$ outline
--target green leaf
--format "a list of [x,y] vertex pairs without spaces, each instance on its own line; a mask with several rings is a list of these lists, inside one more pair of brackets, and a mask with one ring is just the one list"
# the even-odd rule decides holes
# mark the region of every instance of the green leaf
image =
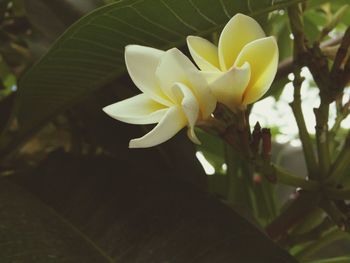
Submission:
[[23,3],[26,15],[33,26],[39,30],[43,35],[51,40],[55,40],[68,26],[80,17],[79,13],[75,10],[65,1],[61,1],[53,0],[49,1],[41,0],[24,0]]
[[350,256],[341,256],[343,257],[339,257],[327,259],[311,261],[305,262],[308,263],[346,263],[350,262]]
[[[178,175],[160,165],[158,160],[150,158],[150,152],[133,152],[124,153],[129,155],[126,162],[123,155],[113,159],[103,156],[80,156],[59,152],[55,152],[32,173],[16,180],[43,200],[70,222],[92,243],[116,262],[137,262],[142,263],[171,261],[173,263],[196,262],[206,263],[221,262],[274,262],[289,263],[298,262],[277,246],[262,233],[230,208],[196,188],[179,180]],[[20,213],[17,209],[14,213],[8,208],[0,211],[8,214],[8,218],[16,218]],[[32,235],[40,235],[42,228],[32,227]],[[19,206],[21,202],[14,199],[12,205]],[[26,202],[27,210],[31,211],[32,204]],[[51,231],[45,235],[55,234],[54,229],[46,228]],[[39,246],[34,239],[31,246]],[[82,257],[80,262],[88,262]],[[4,200],[11,200],[10,196]],[[90,252],[86,248],[86,255]],[[12,239],[6,241],[11,243]]]
[[309,39],[310,43],[312,43],[317,40],[319,36],[321,31],[317,26],[317,25],[312,22],[306,15],[304,18],[304,27],[305,33],[307,37],[308,41]]
[[201,152],[205,158],[209,163],[215,170],[214,174],[207,175],[208,187],[208,191],[213,194],[217,195],[224,199],[227,199],[228,189],[228,177],[226,171],[227,165],[225,159],[225,144],[223,140],[217,136],[212,135],[205,132],[199,129],[196,129],[196,133],[198,137],[202,144],[196,146],[197,150]]
[[43,203],[35,197],[16,185],[4,179],[0,179],[0,229],[1,241],[0,260],[2,263],[25,262],[45,263],[64,262],[68,263],[83,262],[89,263],[102,262],[108,262],[104,256],[100,254],[98,250],[92,248],[90,243],[83,239],[80,234],[76,232],[74,228]]
[[[19,132],[12,141],[7,137],[2,148],[13,149],[13,145],[9,145],[9,141],[20,142],[25,135],[37,130],[40,126],[58,113],[70,107],[83,98],[113,79],[125,73],[124,58],[124,47],[129,44],[139,44],[164,49],[184,45],[186,36],[192,34],[205,36],[221,29],[231,16],[238,12],[249,13],[245,8],[244,1],[223,0],[219,1],[201,0],[124,0],[98,9],[80,20],[68,29],[41,60],[22,77],[19,84],[19,100],[16,107],[19,124]],[[265,14],[272,10],[284,7],[303,0],[292,0],[280,2],[275,6],[266,6],[249,14],[253,16]]]
[[196,129],[196,135],[197,133],[199,139],[202,143],[201,145],[197,145],[197,149],[202,152],[205,157],[211,165],[215,168],[217,174],[218,173],[224,174],[223,168],[222,168],[225,163],[225,144],[223,140],[216,136],[207,133],[199,129]]
[[336,4],[343,5],[348,4],[348,0],[309,0],[308,3],[308,8],[314,8],[326,3]]

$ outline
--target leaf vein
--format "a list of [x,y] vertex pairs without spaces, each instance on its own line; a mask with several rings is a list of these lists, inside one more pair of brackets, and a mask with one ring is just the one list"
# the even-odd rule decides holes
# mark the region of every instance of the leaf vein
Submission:
[[124,51],[118,48],[114,48],[98,42],[91,40],[78,37],[74,36],[73,36],[69,39],[73,39],[77,40],[98,46],[102,48],[107,49],[111,51],[116,52],[123,54],[124,52]]
[[176,11],[172,9],[171,6],[168,5],[164,0],[160,0],[163,5],[176,17],[179,21],[180,22],[191,30],[195,31],[199,31],[199,29],[193,26],[188,23],[175,12]]
[[[80,54],[90,56],[94,56],[96,58],[102,58],[108,60],[112,62],[113,61],[114,63],[114,59],[109,56],[104,55],[100,53],[96,53],[85,50],[70,48],[60,48],[62,49],[58,49],[52,54],[53,58],[59,51],[67,51],[74,52],[76,54]],[[59,54],[58,56],[60,56]],[[115,58],[117,58],[116,56]]]
[[124,32],[105,26],[99,24],[91,23],[91,25],[92,25],[99,28],[107,30],[109,30],[109,31],[120,35],[123,36],[130,38],[138,42],[140,42],[147,45],[151,44],[147,42],[142,39],[137,38],[128,34],[125,34]]
[[226,16],[227,16],[230,20],[231,16],[228,11],[223,1],[224,0],[219,0],[220,3],[223,9]]
[[137,30],[155,38],[159,40],[168,44],[168,43],[172,43],[172,42],[164,38],[162,38],[157,35],[145,30],[141,28],[124,21],[114,16],[109,14],[105,14],[104,16],[108,17],[115,20],[119,22],[127,25]]
[[203,13],[199,7],[194,4],[193,0],[189,0],[189,2],[198,13],[201,16],[210,23],[216,26],[219,25],[216,22]]
[[138,10],[134,7],[131,8],[141,17],[151,24],[155,26],[156,26],[161,29],[177,36],[183,37],[183,35],[178,32],[177,32],[166,27],[159,24],[159,23],[152,20],[146,16],[144,15]]

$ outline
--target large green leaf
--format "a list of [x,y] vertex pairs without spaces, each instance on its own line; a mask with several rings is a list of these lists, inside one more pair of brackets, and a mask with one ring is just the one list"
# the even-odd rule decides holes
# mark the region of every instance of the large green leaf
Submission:
[[44,0],[26,0],[22,2],[27,17],[35,28],[39,30],[46,37],[50,40],[54,40],[69,26],[84,14],[103,4],[102,0],[59,0],[52,0],[48,1]]
[[280,2],[275,6],[263,6],[259,3],[259,10],[253,10],[254,13],[249,13],[247,2],[242,0],[238,1],[226,0],[215,1],[207,0],[125,0],[100,8],[86,16],[69,28],[42,59],[24,75],[19,84],[19,100],[17,104],[17,114],[19,125],[19,134],[14,141],[20,141],[18,138],[34,130],[57,113],[69,107],[82,98],[111,80],[125,72],[124,61],[124,47],[129,44],[140,44],[163,49],[184,45],[186,35],[207,35],[221,29],[231,16],[238,12],[247,13],[253,16],[267,15],[269,11],[293,4],[303,0],[292,0]]
[[[197,262],[203,263],[224,262],[238,262],[242,263],[259,262],[270,262],[289,263],[298,262],[277,246],[266,236],[230,208],[187,183],[182,182],[177,174],[170,171],[156,160],[150,158],[150,153],[133,151],[128,153],[132,155],[125,160],[123,156],[111,159],[104,156],[92,156],[84,157],[58,152],[54,153],[36,170],[30,174],[23,175],[23,179],[17,178],[17,182],[47,203],[77,228],[86,237],[81,241],[89,240],[107,256],[117,262],[129,263],[170,262],[174,263]],[[13,213],[9,206],[1,213],[8,213],[7,218],[16,218],[19,213]],[[40,235],[44,229],[31,227],[32,235]],[[40,246],[40,240],[34,239],[30,246],[36,247]],[[22,201],[14,199],[11,206],[20,206]],[[56,234],[55,229],[47,228],[51,231],[45,235],[49,238],[53,238],[49,233]],[[22,248],[17,244],[9,243],[8,248]],[[15,226],[17,221],[6,221],[7,226]],[[30,211],[33,204],[26,202],[26,208]],[[5,233],[11,234],[16,228],[9,228]],[[10,235],[10,240],[3,240],[9,242],[14,241]],[[81,262],[87,262],[83,256]],[[4,224],[0,217],[0,225]],[[33,220],[28,218],[28,224]],[[38,256],[42,253],[39,249]],[[67,251],[68,255],[73,251]],[[105,262],[97,260],[93,262]]]
[[86,263],[107,262],[104,257],[98,250],[94,249],[88,241],[83,239],[81,235],[72,228],[71,225],[57,215],[53,210],[49,208],[38,199],[21,188],[1,178],[0,183],[0,247],[0,262],[5,263],[25,262],[28,263],[43,263],[64,262],[69,263],[82,262]]

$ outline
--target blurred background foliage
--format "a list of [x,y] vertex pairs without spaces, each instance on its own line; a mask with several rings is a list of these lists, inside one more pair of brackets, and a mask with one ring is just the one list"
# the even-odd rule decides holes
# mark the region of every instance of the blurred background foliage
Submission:
[[[125,71],[123,56],[124,45],[135,43],[165,49],[175,45],[185,52],[184,41],[187,34],[199,34],[214,39],[231,16],[238,12],[249,14],[260,21],[267,33],[277,37],[281,64],[290,62],[292,54],[292,36],[285,7],[298,1],[259,0],[242,1],[195,1],[127,0],[123,1],[97,0],[0,0],[0,155],[1,159],[0,182],[0,262],[149,262],[232,262],[297,262],[260,232],[296,195],[294,188],[270,184],[262,175],[250,172],[238,155],[220,139],[198,130],[203,145],[194,147],[182,132],[165,144],[151,149],[139,150],[127,150],[128,141],[144,133],[150,127],[136,127],[111,120],[101,110],[103,106],[138,93]],[[330,42],[324,49],[330,59],[334,58],[337,41],[350,23],[350,14],[347,0],[311,0],[303,2],[305,10],[305,32],[309,41]],[[273,161],[301,176],[305,176],[306,170],[300,147],[290,145],[290,137],[282,144],[275,139],[273,150]],[[290,67],[278,72],[272,88],[266,96],[275,101],[284,96],[291,80]],[[318,252],[306,259],[346,255],[350,249],[349,238],[344,236],[345,241]],[[276,122],[267,124],[275,138],[282,133],[280,125]],[[340,125],[344,116],[333,135],[343,139],[346,128]],[[309,78],[305,89],[313,89],[314,82]],[[297,253],[297,247],[285,246],[292,253]],[[253,115],[252,120],[264,121]],[[336,144],[333,152],[340,151]]]

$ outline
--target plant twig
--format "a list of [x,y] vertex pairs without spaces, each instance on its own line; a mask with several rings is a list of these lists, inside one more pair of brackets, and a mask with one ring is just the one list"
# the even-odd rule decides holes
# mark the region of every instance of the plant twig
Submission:
[[340,107],[339,111],[338,112],[336,117],[335,122],[330,131],[330,134],[335,135],[340,127],[341,123],[350,113],[350,101],[348,101],[344,106]]
[[342,39],[341,44],[338,50],[335,58],[334,61],[331,72],[331,75],[333,75],[340,69],[343,62],[347,54],[350,44],[350,26],[348,26],[347,30],[346,30]]
[[325,190],[328,198],[335,200],[350,200],[350,189],[348,188],[342,189],[328,188]]
[[334,202],[326,198],[324,198],[320,203],[320,207],[325,211],[333,222],[341,229],[345,231],[348,227],[347,217],[337,206]]
[[317,164],[309,133],[308,133],[302,111],[301,104],[301,87],[303,79],[300,75],[301,68],[304,61],[304,56],[307,51],[305,43],[305,38],[303,28],[302,12],[300,6],[293,6],[288,8],[288,11],[291,28],[294,36],[293,62],[294,68],[294,78],[293,82],[294,88],[294,98],[292,103],[290,104],[299,130],[299,136],[302,143],[304,155],[308,170],[309,177],[313,179],[317,172]]
[[325,231],[329,230],[333,225],[329,218],[325,218],[321,223],[313,228],[309,231],[301,234],[294,235],[290,235],[287,237],[282,241],[285,246],[291,247],[300,244],[308,242],[315,241],[318,239],[323,235]]
[[287,234],[289,230],[303,220],[313,208],[317,206],[321,199],[321,195],[316,192],[312,192],[312,193],[304,191],[300,191],[297,196],[286,209],[267,226],[266,231],[272,239],[277,239]]
[[298,128],[299,132],[299,137],[302,143],[304,155],[308,170],[308,174],[311,179],[314,179],[317,173],[317,163],[314,151],[309,133],[308,133],[302,110],[301,105],[301,85],[303,80],[300,75],[300,69],[295,71],[293,85],[294,83],[294,98],[290,105],[292,109]]
[[349,167],[350,163],[350,132],[349,132],[346,139],[343,147],[336,160],[332,166],[331,169],[330,174],[327,178],[325,182],[328,183],[332,183],[333,185],[337,184],[337,183],[348,167]]
[[317,241],[312,243],[296,254],[297,259],[303,262],[309,258],[311,256],[321,249],[331,244],[336,241],[340,240],[341,239],[346,239],[350,237],[348,234],[337,229],[333,229]]
[[320,176],[321,176],[320,180],[324,180],[326,177],[329,171],[331,163],[330,154],[328,129],[329,107],[328,103],[324,103],[321,95],[321,103],[320,107],[314,110],[316,118],[316,139],[317,143],[318,161],[320,169]]
[[[294,68],[293,65],[293,57],[288,57],[280,62],[278,68],[276,76],[275,80],[276,79],[280,79],[286,77],[287,77],[288,74],[292,72]],[[344,34],[339,34],[338,36],[332,39],[325,41],[320,44],[321,50],[322,50],[329,47],[334,46],[338,44],[342,41]]]
[[307,180],[303,178],[294,175],[275,165],[270,163],[263,160],[256,160],[255,162],[257,170],[266,177],[269,178],[274,178],[276,182],[291,186],[305,190],[312,191],[316,191],[318,190],[320,186],[319,182],[312,180]]

